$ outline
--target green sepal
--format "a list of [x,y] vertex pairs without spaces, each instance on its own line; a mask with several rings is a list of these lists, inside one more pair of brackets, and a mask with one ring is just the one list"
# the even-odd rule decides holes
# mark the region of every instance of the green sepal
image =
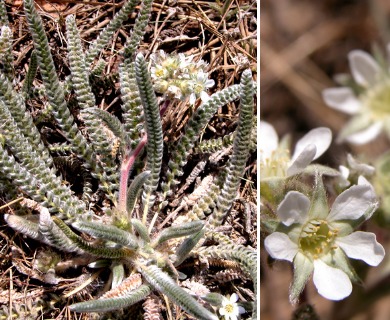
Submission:
[[334,169],[324,165],[316,164],[312,164],[308,166],[301,172],[304,174],[306,174],[313,175],[317,173],[321,175],[330,176],[335,177],[340,175],[340,172]]
[[311,206],[309,210],[309,213],[310,219],[319,219],[326,220],[327,217],[329,213],[329,209],[327,197],[325,188],[323,182],[322,176],[318,173],[317,172],[315,179],[315,184],[313,192],[310,201],[311,199]]
[[293,281],[290,287],[289,299],[292,304],[298,303],[298,299],[314,269],[314,266],[312,261],[304,255],[302,253],[298,252],[295,257],[293,262],[294,266],[294,274]]
[[357,283],[361,285],[363,285],[363,283],[354,269],[350,263],[349,259],[348,258],[345,254],[342,249],[338,247],[325,256],[321,257],[322,262],[323,261],[330,266],[334,268],[340,269],[347,274],[350,279],[355,283]]
[[262,217],[260,218],[261,232],[265,232],[266,234],[270,234],[276,231],[280,223],[281,222],[277,219],[274,219],[266,217]]

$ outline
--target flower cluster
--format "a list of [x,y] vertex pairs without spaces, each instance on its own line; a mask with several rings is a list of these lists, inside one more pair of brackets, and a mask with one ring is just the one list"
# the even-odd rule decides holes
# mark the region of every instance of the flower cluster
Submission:
[[208,79],[209,75],[207,71],[208,64],[204,61],[199,59],[198,63],[194,61],[194,56],[186,56],[182,53],[176,54],[168,54],[161,50],[151,55],[151,75],[155,90],[159,93],[163,94],[170,99],[174,98],[182,100],[189,97],[191,105],[195,103],[196,99],[200,97],[203,101],[207,101],[209,97],[206,90],[214,86],[214,80]]
[[[332,140],[332,131],[324,127],[314,128],[308,132],[291,148],[292,137],[288,134],[280,139],[274,127],[265,121],[260,121],[260,216],[261,230],[264,235],[264,248],[272,259],[285,260],[293,264],[293,277],[289,293],[290,304],[297,304],[309,279],[312,279],[319,295],[327,299],[337,301],[345,299],[352,294],[353,284],[363,284],[370,274],[364,264],[371,266],[380,266],[374,281],[370,280],[370,292],[360,293],[349,299],[350,307],[361,303],[369,294],[372,303],[386,287],[385,279],[389,276],[388,259],[384,260],[387,243],[379,244],[388,239],[384,234],[386,228],[390,228],[390,152],[386,143],[378,143],[371,154],[362,152],[372,150],[369,146],[353,148],[354,154],[345,153],[345,160],[338,149],[326,159],[340,163],[331,167],[326,164],[312,164],[330,147]],[[375,57],[361,50],[354,50],[347,55],[352,75],[340,75],[336,79],[342,87],[325,89],[322,93],[325,103],[332,108],[352,116],[338,133],[337,142],[348,142],[352,144],[362,145],[373,140],[383,131],[390,140],[390,59],[386,61],[377,50]],[[314,301],[307,294],[303,299],[310,307]],[[390,43],[386,49],[390,58]],[[364,164],[363,159],[369,162]]]

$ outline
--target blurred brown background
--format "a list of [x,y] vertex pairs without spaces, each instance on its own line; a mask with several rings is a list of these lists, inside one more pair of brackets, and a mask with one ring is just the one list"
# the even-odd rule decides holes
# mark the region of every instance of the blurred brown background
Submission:
[[[292,133],[295,140],[311,129],[320,126],[326,126],[332,129],[334,137],[349,117],[324,105],[321,96],[321,90],[338,85],[331,78],[338,73],[349,73],[347,54],[354,49],[360,49],[371,52],[375,45],[385,52],[386,44],[390,42],[390,1],[386,0],[343,1],[335,0],[262,0],[260,18],[261,28],[261,102],[260,111],[261,119],[270,122],[281,136],[287,133]],[[293,317],[294,308],[288,303],[288,290],[291,279],[291,264],[280,262],[272,263],[272,269],[267,263],[267,256],[263,250],[261,257],[261,320],[318,319],[308,313],[303,317]],[[390,298],[383,298],[366,310],[349,310],[353,305],[353,296],[342,302],[334,303],[319,297],[310,280],[306,295],[314,306],[320,319],[386,320],[390,319]],[[389,148],[388,140],[382,136],[373,143],[364,146],[336,145],[334,142],[321,161],[336,168],[341,164],[347,152],[366,154],[368,161]],[[378,271],[372,269],[373,279]]]

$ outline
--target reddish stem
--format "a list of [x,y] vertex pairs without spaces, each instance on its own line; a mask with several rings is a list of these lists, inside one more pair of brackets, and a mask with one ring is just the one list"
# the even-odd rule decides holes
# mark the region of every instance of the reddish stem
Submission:
[[170,104],[170,100],[165,100],[163,104],[160,108],[160,117],[162,117],[167,109],[168,105]]
[[[131,170],[135,160],[147,142],[147,135],[145,134],[137,146],[122,162],[120,172],[120,182],[119,186],[118,205],[118,209],[123,212],[126,212],[127,206],[127,188],[130,170]],[[163,104],[160,109],[160,117],[162,117],[166,110],[171,100],[165,100]]]
[[147,135],[145,134],[140,141],[137,146],[122,162],[120,172],[120,183],[119,188],[118,205],[118,209],[123,212],[126,212],[127,206],[127,189],[129,174],[137,157],[140,153],[147,142]]

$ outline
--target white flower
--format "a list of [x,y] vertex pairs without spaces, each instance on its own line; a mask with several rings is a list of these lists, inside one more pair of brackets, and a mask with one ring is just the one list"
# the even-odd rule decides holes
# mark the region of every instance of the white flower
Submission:
[[[388,136],[390,136],[390,77],[388,71],[382,69],[370,54],[360,50],[354,50],[348,54],[349,63],[353,79],[364,91],[357,96],[352,89],[347,87],[331,88],[323,90],[323,98],[326,104],[335,109],[353,116],[340,133],[338,141],[346,141],[355,144],[364,144],[376,138],[382,130],[385,130]],[[388,49],[390,54],[390,45]]]
[[222,302],[222,306],[219,310],[220,315],[224,317],[225,320],[237,320],[240,314],[245,313],[245,309],[237,304],[238,296],[234,293],[230,296],[230,300],[225,297],[223,297]]
[[278,136],[274,128],[268,123],[260,120],[260,173],[263,181],[269,178],[285,178],[300,173],[314,160],[321,156],[328,148],[331,142],[332,136],[330,129],[323,127],[317,128],[310,131],[297,142],[293,155],[290,158],[290,153],[286,146],[279,142]]
[[208,79],[208,74],[203,72],[198,72],[194,78],[192,79],[192,83],[190,97],[190,104],[194,104],[196,100],[196,98],[200,97],[203,102],[208,102],[206,101],[210,98],[206,91],[209,88],[213,87],[215,83],[213,79]]
[[377,266],[384,258],[384,248],[376,240],[376,236],[372,233],[359,231],[353,232],[354,228],[372,216],[378,205],[373,188],[364,178],[359,178],[359,185],[354,185],[340,194],[335,200],[330,211],[327,202],[326,193],[321,178],[317,177],[316,186],[311,200],[305,195],[296,191],[289,191],[277,209],[277,214],[281,221],[279,228],[265,239],[265,248],[273,258],[287,260],[294,263],[294,279],[290,291],[290,300],[295,303],[311,274],[313,274],[313,281],[319,293],[326,298],[332,300],[340,300],[350,295],[352,288],[351,280],[357,281],[356,275],[349,263],[347,257],[362,260],[372,266]]

